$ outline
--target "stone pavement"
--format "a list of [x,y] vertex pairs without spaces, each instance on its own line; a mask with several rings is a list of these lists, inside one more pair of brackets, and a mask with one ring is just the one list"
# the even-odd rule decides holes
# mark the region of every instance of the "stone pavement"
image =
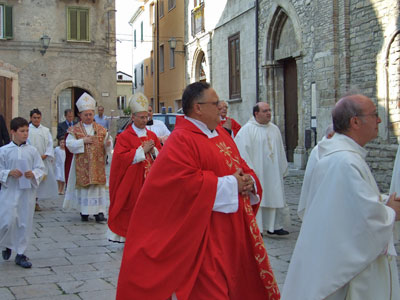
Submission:
[[[107,242],[105,234],[108,226],[95,223],[93,219],[87,223],[82,223],[78,212],[63,212],[62,208],[63,195],[56,199],[40,201],[43,211],[35,213],[33,238],[26,253],[33,265],[32,269],[23,269],[14,263],[15,252],[8,262],[0,259],[0,300],[17,299],[66,300],[90,299],[103,300],[114,300],[118,274],[124,245]],[[291,170],[285,181],[286,194],[291,216],[289,229],[290,233],[289,237],[280,239],[264,238],[271,264],[280,288],[282,288],[293,249],[297,238],[301,223],[297,216],[297,205],[304,171]]]

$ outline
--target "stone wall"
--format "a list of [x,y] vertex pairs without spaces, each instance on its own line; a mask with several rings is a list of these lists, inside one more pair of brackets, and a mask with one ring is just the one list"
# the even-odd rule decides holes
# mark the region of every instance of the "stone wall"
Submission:
[[[293,24],[293,31],[299,44],[299,53],[296,58],[298,70],[298,93],[299,137],[304,138],[300,131],[310,129],[312,113],[312,86],[315,85],[315,90],[317,129],[317,140],[321,139],[327,126],[331,121],[331,109],[344,93],[350,90],[365,94],[375,102],[382,122],[379,128],[379,138],[367,145],[369,152],[368,161],[382,191],[388,191],[400,130],[400,106],[399,102],[400,88],[400,66],[399,62],[400,52],[400,22],[399,13],[400,2],[392,0],[260,0],[259,27],[259,59],[264,67],[260,71],[260,92],[277,106],[276,111],[280,111],[284,96],[279,86],[282,76],[279,72],[280,62],[273,51],[280,38],[279,15],[287,16]],[[278,119],[278,124],[284,132],[284,123]],[[296,53],[290,55],[295,58]]]
[[[29,119],[29,111],[33,108],[38,108],[42,111],[43,119],[42,123],[55,133],[58,120],[58,95],[61,90],[70,87],[79,87],[87,90],[94,96],[98,103],[105,107],[105,113],[109,115],[111,109],[117,110],[116,87],[115,28],[115,0],[101,0],[97,1],[83,0],[74,3],[66,0],[57,1],[49,0],[23,1],[11,0],[6,2],[13,7],[13,38],[8,40],[0,40],[0,74],[4,74],[4,65],[11,65],[15,71],[15,76],[18,80],[17,85],[18,93],[13,93],[13,116],[21,116]],[[89,8],[89,26],[90,42],[77,42],[67,41],[67,6]],[[50,45],[45,54],[41,55],[40,37],[44,34],[51,37]]]

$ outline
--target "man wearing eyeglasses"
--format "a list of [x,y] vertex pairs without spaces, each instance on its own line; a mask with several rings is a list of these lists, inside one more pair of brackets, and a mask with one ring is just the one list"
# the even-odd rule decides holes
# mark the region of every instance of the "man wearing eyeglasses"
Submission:
[[130,218],[143,184],[158,153],[161,148],[160,142],[155,134],[146,128],[148,117],[148,101],[146,96],[141,93],[135,93],[130,100],[129,104],[132,112],[132,124],[124,131],[119,136],[114,150],[110,173],[110,201],[108,225],[109,229],[107,235],[109,240],[115,242],[124,242],[126,236]]
[[289,267],[282,295],[282,300],[323,299],[329,300],[344,299],[361,299],[365,300],[388,299],[400,299],[400,291],[395,249],[393,243],[393,232],[394,222],[400,218],[400,199],[394,194],[389,196],[382,195],[365,160],[368,152],[364,149],[364,145],[378,136],[378,124],[382,121],[377,114],[376,106],[368,97],[361,95],[350,95],[339,100],[332,112],[332,117],[335,134],[332,138],[320,142],[318,148],[319,160],[316,164],[310,184],[309,198],[307,202],[307,209]]
[[285,209],[286,204],[284,192],[284,184],[283,179],[287,173],[288,165],[280,131],[278,127],[271,122],[271,109],[268,103],[260,102],[253,107],[253,116],[241,129],[235,138],[235,140],[241,155],[252,169],[254,169],[260,181],[264,191],[259,210],[257,214],[257,222],[260,230],[265,231],[270,237],[281,237],[289,234],[289,232],[283,229],[283,222],[285,218]]
[[220,118],[218,106],[218,96],[208,83],[197,82],[186,87],[182,97],[182,103],[185,116],[176,118],[176,126],[156,160],[142,188],[130,221],[121,267],[117,291],[117,300],[128,299],[216,299],[220,300],[247,299],[258,300],[279,299],[280,295],[255,218],[261,190],[257,177],[242,159],[233,140],[225,130],[219,126]]

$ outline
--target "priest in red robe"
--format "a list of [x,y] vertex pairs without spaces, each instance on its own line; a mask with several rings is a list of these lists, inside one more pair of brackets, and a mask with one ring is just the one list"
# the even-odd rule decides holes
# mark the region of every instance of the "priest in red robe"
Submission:
[[261,187],[255,174],[242,159],[232,138],[218,125],[220,121],[217,93],[206,83],[196,82],[186,88],[182,97],[183,110],[186,116],[177,118],[176,126],[156,160],[143,186],[130,220],[117,289],[117,300],[151,299],[156,300],[197,300],[201,299],[236,300],[250,299],[255,300],[279,299],[280,295],[268,257],[255,217],[261,195]]
[[227,102],[225,101],[220,101],[218,105],[220,110],[220,116],[221,120],[219,125],[226,129],[232,137],[233,138],[235,137],[241,128],[241,125],[236,121],[233,118],[227,117],[228,109],[229,107]]
[[141,93],[135,93],[130,100],[129,104],[132,112],[132,124],[127,127],[118,137],[114,151],[111,165],[109,189],[110,195],[110,202],[108,224],[109,228],[107,236],[110,241],[117,242],[124,242],[126,236],[131,215],[144,182],[153,163],[161,148],[160,142],[155,134],[151,131],[146,129],[146,125],[148,120],[148,101],[145,95]]

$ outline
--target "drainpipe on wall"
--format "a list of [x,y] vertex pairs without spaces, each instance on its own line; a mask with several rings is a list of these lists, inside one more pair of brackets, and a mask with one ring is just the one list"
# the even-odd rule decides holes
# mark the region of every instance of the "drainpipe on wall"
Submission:
[[155,61],[157,62],[156,67],[156,100],[155,98],[156,104],[156,108],[155,106],[156,112],[160,112],[159,109],[159,74],[160,76],[159,67],[159,1],[156,1],[156,47],[155,51],[156,55]]
[[259,42],[258,40],[259,36],[258,31],[259,20],[258,16],[259,10],[259,0],[255,0],[255,5],[256,3],[255,10],[255,36],[256,40],[255,44],[255,48],[256,70],[256,104],[259,100],[259,69],[258,50],[258,46]]

